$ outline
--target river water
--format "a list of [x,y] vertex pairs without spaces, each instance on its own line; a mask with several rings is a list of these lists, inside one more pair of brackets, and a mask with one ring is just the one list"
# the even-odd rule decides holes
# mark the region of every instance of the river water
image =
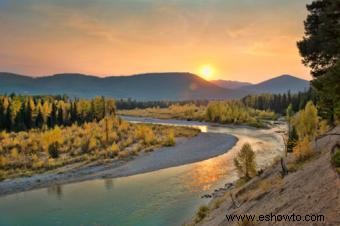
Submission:
[[191,164],[164,169],[148,173],[113,179],[99,179],[34,190],[0,197],[0,226],[25,225],[29,226],[48,225],[112,225],[123,226],[127,225],[150,226],[165,226],[180,225],[191,219],[198,207],[209,202],[209,199],[200,199],[203,194],[211,193],[216,188],[223,187],[225,183],[234,181],[237,177],[232,160],[235,154],[240,148],[244,142],[250,142],[257,153],[256,158],[258,167],[262,168],[272,163],[273,159],[282,154],[283,143],[280,135],[272,130],[255,129],[247,127],[239,127],[216,125],[197,122],[190,122],[175,120],[160,120],[140,118],[125,117],[126,121],[143,122],[199,127],[202,132],[226,133],[236,136],[239,140],[236,145],[224,154],[217,157]]

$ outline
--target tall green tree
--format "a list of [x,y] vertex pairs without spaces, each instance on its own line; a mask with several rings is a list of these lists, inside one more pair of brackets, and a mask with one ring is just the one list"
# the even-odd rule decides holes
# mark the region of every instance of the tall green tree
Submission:
[[44,120],[42,111],[41,110],[40,108],[38,111],[38,112],[35,122],[36,127],[38,128],[42,128],[44,124]]
[[21,108],[20,109],[17,113],[15,117],[14,124],[15,130],[18,131],[26,130],[27,128],[24,122],[25,122],[25,117],[26,111],[25,113],[26,109],[25,104],[21,104]]
[[321,115],[331,121],[334,121],[334,116],[340,118],[340,100],[339,96],[340,90],[340,64],[339,60],[340,50],[340,0],[316,0],[306,6],[309,13],[304,23],[305,27],[305,34],[302,40],[297,43],[300,53],[303,58],[303,63],[311,68],[311,72],[315,79],[312,82],[312,86],[317,90],[320,97],[320,101],[319,106]]
[[5,129],[5,110],[4,105],[2,99],[0,101],[0,131],[4,129]]
[[24,123],[26,128],[28,129],[32,129],[30,128],[34,127],[33,118],[34,104],[32,100],[30,100],[26,103],[25,108]]
[[57,117],[58,125],[63,125],[64,123],[64,119],[63,110],[62,106],[59,106],[58,111]]
[[56,125],[57,117],[57,107],[54,101],[52,104],[51,111],[51,112],[48,118],[48,125],[51,129],[52,128]]

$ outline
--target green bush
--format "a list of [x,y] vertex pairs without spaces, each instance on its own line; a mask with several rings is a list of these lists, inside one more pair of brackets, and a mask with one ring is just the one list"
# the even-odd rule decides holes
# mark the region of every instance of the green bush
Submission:
[[337,167],[340,167],[340,150],[338,147],[335,152],[332,156],[332,160],[333,164]]
[[59,157],[59,144],[58,142],[55,142],[51,143],[48,147],[48,152],[51,158],[55,159]]
[[201,206],[198,211],[197,213],[196,222],[197,223],[204,219],[207,215],[209,210],[210,209],[206,206]]

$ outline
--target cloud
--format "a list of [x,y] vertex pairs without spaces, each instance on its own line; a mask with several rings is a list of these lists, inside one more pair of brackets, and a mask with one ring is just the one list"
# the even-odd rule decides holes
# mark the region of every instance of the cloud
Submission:
[[[207,62],[216,65],[223,76],[228,73],[235,78],[249,74],[250,69],[244,67],[243,64],[252,65],[259,68],[250,70],[259,78],[262,74],[272,74],[278,70],[268,66],[268,59],[278,58],[283,68],[294,68],[293,73],[306,75],[305,68],[301,65],[295,44],[296,40],[302,36],[306,2],[311,0],[286,0],[282,1],[264,0],[170,0],[166,1],[150,0],[48,0],[0,1],[0,28],[2,32],[0,39],[0,54],[11,54],[11,61],[0,61],[0,69],[11,67],[29,73],[45,74],[71,70],[88,73],[107,74],[127,74],[148,71],[195,71],[198,66]],[[24,65],[30,63],[30,67]]]

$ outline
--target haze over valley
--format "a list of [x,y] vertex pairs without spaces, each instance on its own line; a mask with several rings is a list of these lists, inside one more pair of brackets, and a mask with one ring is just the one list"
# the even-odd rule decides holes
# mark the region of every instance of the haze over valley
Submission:
[[31,77],[9,73],[0,73],[0,92],[9,94],[13,92],[18,94],[35,95],[52,94],[56,95],[61,94],[65,94],[71,97],[83,97],[88,98],[98,96],[103,96],[117,98],[128,98],[147,101],[154,100],[179,100],[220,99],[232,99],[241,98],[249,94],[272,93],[286,93],[289,91],[292,93],[303,92],[309,90],[309,81],[303,80],[292,76],[286,75],[275,77],[269,80],[256,84],[237,87],[224,86],[223,84],[214,82],[207,81],[195,74],[175,72],[173,73],[156,73],[142,74],[127,76],[117,76],[101,77],[79,74],[59,74],[50,76],[38,77]]

